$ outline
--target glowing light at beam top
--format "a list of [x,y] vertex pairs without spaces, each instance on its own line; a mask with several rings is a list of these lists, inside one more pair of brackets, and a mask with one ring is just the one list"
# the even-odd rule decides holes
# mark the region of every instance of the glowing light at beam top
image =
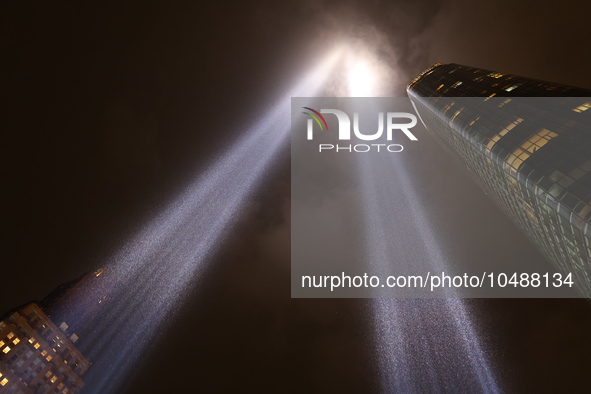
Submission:
[[368,97],[373,95],[374,85],[375,83],[373,74],[369,67],[365,62],[360,61],[356,61],[349,65],[348,75],[347,80],[348,78],[349,94],[353,97]]

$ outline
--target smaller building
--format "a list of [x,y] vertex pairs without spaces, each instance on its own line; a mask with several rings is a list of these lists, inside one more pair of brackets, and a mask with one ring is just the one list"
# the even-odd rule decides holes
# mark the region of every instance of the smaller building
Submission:
[[82,377],[90,367],[90,363],[77,349],[74,345],[78,338],[73,332],[68,333],[68,325],[62,321],[59,326],[52,322],[37,303],[31,303],[7,313],[0,322],[0,393],[43,393],[60,394],[77,393],[83,386]]
[[67,333],[75,332],[86,341],[95,330],[96,325],[107,302],[117,278],[113,270],[109,266],[88,272],[73,280],[60,285],[38,302],[39,305],[50,319],[56,323],[67,322]]

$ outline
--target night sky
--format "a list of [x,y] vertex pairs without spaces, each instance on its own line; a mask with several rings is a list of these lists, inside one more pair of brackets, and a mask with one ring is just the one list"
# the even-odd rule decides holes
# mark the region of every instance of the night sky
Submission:
[[[365,48],[390,69],[386,96],[405,96],[404,85],[433,62],[458,63],[591,89],[589,29],[590,2],[489,1],[391,1],[131,2],[87,3],[60,1],[4,1],[0,6],[1,87],[4,183],[1,311],[42,297],[58,285],[102,265],[107,256],[182,189],[184,185],[267,109],[276,97],[336,44],[350,41]],[[126,393],[241,392],[379,392],[371,334],[367,331],[369,300],[290,298],[289,159],[287,153],[282,163],[272,169],[215,260],[205,279],[186,304],[177,306],[175,318],[160,333],[146,359],[129,381]],[[588,372],[591,367],[591,305],[585,300],[471,300],[468,304],[489,351],[502,389],[515,392],[588,391]],[[424,197],[458,219],[451,222],[438,218],[443,229],[459,232],[455,253],[477,256],[482,245],[495,244],[499,260],[513,253],[541,260],[541,256],[472,182],[449,154],[435,148],[421,173],[424,180],[433,184]],[[444,181],[455,186],[436,198],[437,184]]]

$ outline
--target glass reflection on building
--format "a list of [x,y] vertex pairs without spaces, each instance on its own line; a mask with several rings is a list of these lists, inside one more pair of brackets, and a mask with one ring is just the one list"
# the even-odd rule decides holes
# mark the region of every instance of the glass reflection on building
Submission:
[[518,226],[563,273],[572,273],[577,286],[586,297],[591,297],[591,91],[584,89],[454,64],[442,64],[438,63],[423,72],[408,85],[407,91],[425,125],[432,135],[459,157],[474,178],[494,201],[509,215]]

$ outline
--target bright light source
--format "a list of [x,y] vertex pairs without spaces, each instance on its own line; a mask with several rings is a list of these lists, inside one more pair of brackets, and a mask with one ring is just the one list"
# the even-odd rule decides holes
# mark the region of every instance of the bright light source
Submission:
[[348,74],[349,92],[350,96],[355,97],[368,97],[373,95],[374,87],[374,77],[372,72],[366,64],[362,62],[357,62],[351,66],[350,66]]

